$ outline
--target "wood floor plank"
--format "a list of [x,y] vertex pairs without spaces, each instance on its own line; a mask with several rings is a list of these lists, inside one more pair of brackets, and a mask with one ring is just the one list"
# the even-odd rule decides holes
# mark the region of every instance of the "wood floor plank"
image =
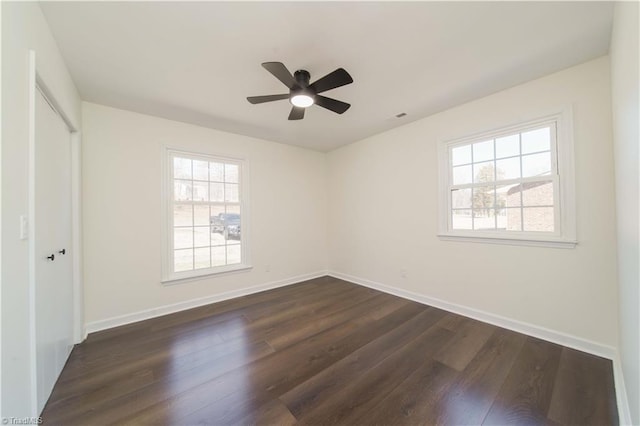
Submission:
[[488,412],[509,371],[526,340],[526,336],[503,329],[496,329],[489,339],[445,394],[439,403],[443,410],[437,413],[431,413],[425,420],[425,424],[468,425],[475,425],[480,424]]
[[250,413],[234,424],[238,425],[257,425],[292,426],[297,424],[297,420],[283,403],[277,399],[273,399],[254,410],[250,411]]
[[441,327],[454,332],[457,332],[461,326],[468,322],[468,318],[452,313],[448,313],[440,320],[438,324]]
[[570,348],[564,347],[562,351],[548,415],[549,418],[561,424],[596,424],[605,425],[618,424],[619,420],[616,405],[615,391],[611,369],[611,361],[606,359],[584,353]]
[[[101,399],[95,398],[94,392],[84,393],[72,399],[63,400],[60,404],[48,404],[43,413],[47,418],[47,423],[60,424],[66,424],[73,423],[73,418],[81,420],[83,424],[109,424],[159,402],[170,400],[177,393],[184,392],[239,368],[256,360],[273,353],[273,349],[263,342],[254,346],[245,348],[201,366],[196,366],[185,371],[179,371],[174,375],[170,375],[141,388],[131,388],[121,387],[119,395]],[[100,392],[100,388],[96,388],[96,392]]]
[[[145,345],[132,344],[129,346],[125,344],[106,348],[98,352],[94,351],[90,353],[77,353],[74,348],[74,355],[78,357],[72,361],[68,362],[60,379],[62,382],[66,382],[84,378],[89,371],[93,374],[108,373],[123,365],[147,359],[168,348],[173,348],[170,356],[179,356],[205,348],[222,344],[224,340],[215,332],[209,332],[207,328],[200,328],[181,333],[173,333],[162,338],[147,340]],[[232,321],[236,323],[247,321],[241,317],[237,317]]]
[[474,357],[496,329],[494,326],[467,318],[464,322],[457,327],[455,337],[446,345],[439,350],[434,357],[434,359],[459,371],[464,370],[468,364]]
[[330,277],[324,277],[91,334],[85,342],[75,347],[42,414],[45,424],[64,425],[142,424],[159,425],[244,425],[337,424],[354,425],[481,424],[577,424],[594,425],[618,423],[611,362],[447,312]]
[[406,380],[401,383],[386,397],[370,410],[361,415],[353,424],[374,425],[416,425],[423,424],[424,419],[430,417],[436,417],[447,408],[442,405],[442,395],[448,391],[450,387],[456,380],[460,373],[452,368],[431,359],[419,366]]
[[[60,382],[64,385],[55,388],[51,398],[53,406],[68,398],[81,395],[85,398],[97,390],[103,395],[108,389],[114,388],[115,393],[121,392],[123,386],[131,392],[141,387],[129,383],[130,377],[135,377],[147,371],[151,371],[153,376],[151,383],[176,374],[181,374],[189,370],[215,361],[226,356],[236,356],[251,350],[252,346],[245,342],[239,341],[222,344],[214,344],[210,346],[201,346],[198,341],[184,344],[175,349],[167,350],[159,350],[150,355],[146,355],[139,359],[95,371],[88,367],[82,376]],[[253,346],[273,352],[270,346],[264,342],[255,342]]]
[[399,348],[391,355],[372,368],[365,374],[339,391],[325,398],[321,403],[297,417],[302,424],[356,424],[357,419],[376,407],[379,403],[420,366],[426,362],[430,362],[430,357],[437,349],[451,338],[451,333],[447,330],[437,327],[431,327],[407,344]]
[[397,301],[393,300],[391,296],[378,294],[373,296],[367,296],[364,302],[353,304],[354,300],[337,301],[328,314],[316,317],[307,321],[294,321],[285,326],[267,332],[264,339],[273,347],[277,350],[282,349],[292,344],[336,325],[347,321],[364,322],[368,322],[367,313],[374,312],[389,304],[396,305]]
[[373,295],[376,293],[366,288],[349,286],[338,286],[336,282],[331,284],[324,287],[319,287],[313,291],[309,291],[305,292],[298,297],[288,297],[278,301],[270,301],[259,306],[252,306],[246,309],[242,309],[242,314],[246,317],[253,323],[261,320],[268,319],[272,321],[274,317],[285,314],[290,316],[301,315],[315,312],[315,310],[333,302],[337,299],[348,298],[358,299],[369,294]]
[[[358,378],[393,353],[400,347],[410,342],[432,326],[444,313],[436,309],[423,309],[418,310],[413,306],[409,306],[398,311],[398,315],[385,321],[385,325],[393,326],[388,332],[322,371],[279,397],[287,406],[295,416],[300,416],[314,408],[327,398]],[[408,310],[420,313],[408,319],[402,312]]]
[[272,316],[266,316],[247,323],[245,327],[238,327],[234,325],[227,327],[223,324],[216,328],[216,332],[226,341],[231,341],[240,337],[245,340],[254,337],[260,340],[276,339],[278,336],[286,334],[286,330],[297,329],[306,326],[311,326],[320,319],[330,316],[336,312],[351,308],[370,299],[382,300],[385,296],[369,292],[363,292],[359,289],[355,288],[337,294],[338,302],[332,297],[307,302],[307,309],[303,306],[293,308],[289,310],[283,310]]
[[561,346],[534,338],[529,337],[516,359],[486,418],[483,423],[487,425],[505,424],[516,425],[535,425],[549,423],[547,415],[562,350]]

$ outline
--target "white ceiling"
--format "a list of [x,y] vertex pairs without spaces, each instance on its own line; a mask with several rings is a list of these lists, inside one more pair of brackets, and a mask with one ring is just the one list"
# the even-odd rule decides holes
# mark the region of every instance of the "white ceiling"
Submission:
[[[88,101],[279,142],[326,151],[532,79],[607,54],[614,6],[611,2],[260,2],[43,2],[42,8],[82,97]],[[267,61],[282,61],[292,72],[301,68],[311,72],[311,82],[342,66],[353,76],[354,83],[322,94],[353,104],[345,114],[339,115],[313,105],[302,121],[287,121],[291,105],[285,100],[257,105],[248,104],[246,96],[287,93],[287,88],[259,65]],[[403,119],[394,118],[400,112],[408,113]]]

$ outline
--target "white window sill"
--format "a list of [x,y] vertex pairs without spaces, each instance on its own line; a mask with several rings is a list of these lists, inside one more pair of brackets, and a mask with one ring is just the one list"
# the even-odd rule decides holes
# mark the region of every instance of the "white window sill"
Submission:
[[446,241],[468,242],[475,243],[500,244],[509,245],[545,247],[553,248],[574,249],[578,241],[555,238],[529,238],[525,237],[519,238],[496,236],[488,236],[484,235],[480,236],[443,233],[437,235],[441,240]]
[[232,265],[212,269],[208,269],[204,271],[189,271],[184,273],[174,274],[161,280],[162,285],[173,285],[191,281],[200,280],[213,277],[252,270],[252,265],[240,264]]

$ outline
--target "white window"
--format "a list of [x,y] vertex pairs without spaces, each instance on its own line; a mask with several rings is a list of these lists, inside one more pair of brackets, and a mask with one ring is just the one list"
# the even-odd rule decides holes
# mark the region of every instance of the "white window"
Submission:
[[440,147],[441,210],[440,238],[482,242],[573,247],[575,243],[575,223],[573,203],[573,156],[569,114],[563,113],[523,123],[494,131],[442,143]]
[[165,228],[165,259],[163,267],[164,282],[248,268],[247,249],[247,219],[245,204],[245,184],[246,166],[243,161],[206,155],[166,150],[165,194],[166,212]]

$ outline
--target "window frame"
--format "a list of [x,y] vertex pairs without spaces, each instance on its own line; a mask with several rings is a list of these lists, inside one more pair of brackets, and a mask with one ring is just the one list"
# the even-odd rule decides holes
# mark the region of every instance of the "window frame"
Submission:
[[[201,152],[189,151],[168,146],[162,146],[162,188],[161,192],[162,204],[162,272],[161,283],[166,285],[248,270],[252,268],[250,260],[249,239],[250,235],[249,198],[249,165],[246,159]],[[238,180],[239,186],[239,200],[241,220],[241,235],[240,239],[241,255],[241,262],[237,264],[174,272],[173,267],[174,258],[173,217],[173,209],[175,202],[173,194],[174,190],[173,159],[175,157],[212,162],[221,162],[229,164],[238,164],[240,169]]]
[[[572,122],[572,112],[570,107],[566,107],[549,114],[541,115],[531,119],[524,119],[516,123],[458,138],[440,141],[438,145],[439,195],[439,217],[438,236],[441,240],[501,244],[566,248],[574,248],[576,244],[574,161]],[[460,187],[473,187],[474,183],[462,185],[453,185],[452,175],[453,169],[451,151],[454,147],[458,147],[540,128],[551,123],[555,124],[555,133],[551,138],[551,159],[552,173],[544,177],[522,178],[491,182],[503,184],[547,180],[553,181],[554,193],[554,232],[485,230],[454,230],[451,223],[452,219],[451,190]],[[519,156],[522,160],[522,152]]]

